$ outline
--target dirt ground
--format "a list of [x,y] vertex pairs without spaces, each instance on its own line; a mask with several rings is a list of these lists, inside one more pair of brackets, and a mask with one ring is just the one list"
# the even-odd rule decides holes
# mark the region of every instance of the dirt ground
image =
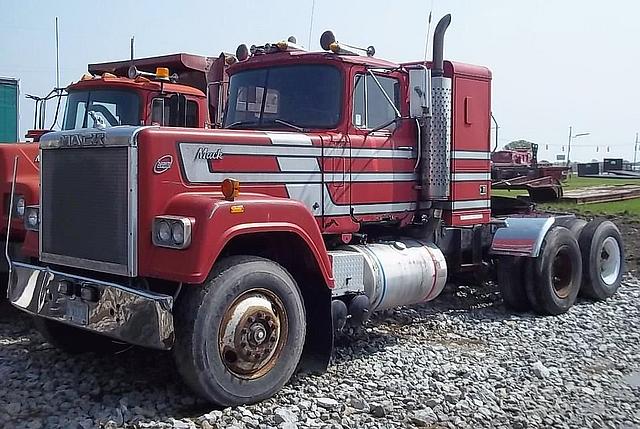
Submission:
[[[614,216],[610,215],[605,217],[615,223],[621,231],[623,242],[624,242],[626,266],[627,271],[637,277],[640,272],[640,219],[624,216]],[[590,218],[578,214],[578,216],[590,220]]]
[[615,216],[610,218],[619,228],[623,236],[625,247],[625,257],[627,265],[627,270],[637,276],[640,271],[640,221],[636,219]]

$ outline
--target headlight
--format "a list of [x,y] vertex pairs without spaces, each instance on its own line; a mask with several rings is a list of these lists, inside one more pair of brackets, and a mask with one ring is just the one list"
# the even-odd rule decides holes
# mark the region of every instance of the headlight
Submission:
[[166,215],[157,217],[154,220],[152,231],[153,244],[160,247],[165,247],[177,249],[185,249],[190,245],[191,239],[192,219],[186,217]]
[[158,238],[161,242],[168,242],[171,238],[171,231],[172,229],[170,223],[166,221],[162,221],[158,222],[157,230],[157,234]]
[[184,243],[184,226],[183,224],[179,222],[175,222],[172,226],[171,231],[172,238],[174,243],[180,243],[180,244]]
[[33,231],[39,231],[39,221],[40,223],[39,214],[39,206],[27,206],[24,210],[24,215],[25,229]]
[[14,201],[14,217],[17,217],[21,218],[24,216],[25,212],[26,205],[24,196],[21,195],[17,195]]

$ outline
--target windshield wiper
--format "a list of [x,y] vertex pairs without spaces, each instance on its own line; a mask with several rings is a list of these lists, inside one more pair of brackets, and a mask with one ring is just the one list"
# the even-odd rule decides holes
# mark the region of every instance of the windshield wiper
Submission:
[[303,128],[299,126],[289,122],[279,119],[274,119],[273,122],[279,124],[284,125],[288,127],[296,130],[300,132],[305,132],[307,131]]
[[273,119],[275,120],[257,122],[259,121],[246,121],[246,120],[234,122],[224,128],[230,129],[237,128],[235,127],[253,126],[258,129],[264,126],[270,127],[268,126],[275,124],[283,125],[287,127],[291,128],[299,132],[306,132],[306,129],[292,123],[279,119]]
[[225,128],[230,129],[241,126],[252,125],[258,125],[258,122],[254,121],[240,120],[242,121],[237,121],[230,124],[224,127]]

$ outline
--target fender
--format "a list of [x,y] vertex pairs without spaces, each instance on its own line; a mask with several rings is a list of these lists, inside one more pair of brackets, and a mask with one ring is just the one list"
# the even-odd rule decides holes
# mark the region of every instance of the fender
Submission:
[[150,231],[151,218],[147,223],[148,235],[141,230],[141,237],[150,237],[141,241],[140,246],[151,246],[140,253],[139,274],[187,283],[203,283],[224,247],[233,238],[244,234],[276,232],[288,232],[296,234],[304,241],[314,256],[323,276],[326,285],[331,289],[334,284],[331,265],[321,232],[315,219],[305,205],[297,200],[269,196],[261,194],[246,194],[238,196],[234,201],[226,201],[220,192],[188,192],[179,194],[170,199],[163,214],[189,217],[192,221],[192,242],[188,249],[180,250],[156,247],[151,244]]
[[538,257],[543,239],[556,221],[555,217],[544,217],[540,218],[528,217],[510,217],[505,219],[506,226],[499,228],[496,232],[493,238],[490,249],[490,253],[494,255],[504,255],[534,257]]

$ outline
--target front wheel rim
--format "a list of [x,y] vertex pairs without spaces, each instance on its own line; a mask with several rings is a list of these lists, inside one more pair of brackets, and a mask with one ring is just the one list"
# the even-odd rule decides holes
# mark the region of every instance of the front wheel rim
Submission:
[[287,338],[288,328],[288,322],[284,306],[276,294],[269,290],[260,288],[247,291],[236,298],[226,311],[221,322],[218,339],[218,349],[222,362],[228,370],[239,378],[250,379],[261,377],[272,369],[277,362]]
[[619,276],[621,265],[621,253],[618,241],[613,237],[609,236],[603,242],[599,254],[599,266],[600,278],[605,284],[610,286],[614,284]]

